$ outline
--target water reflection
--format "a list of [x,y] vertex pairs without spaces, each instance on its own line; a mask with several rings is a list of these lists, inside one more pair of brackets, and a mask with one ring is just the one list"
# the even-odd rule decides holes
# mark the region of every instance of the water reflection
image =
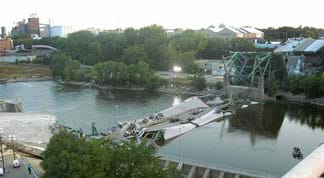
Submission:
[[317,128],[323,129],[324,127],[324,110],[319,108],[315,106],[311,106],[295,105],[288,105],[287,108],[287,114],[286,114],[290,121],[295,121],[301,124],[302,125],[306,125],[313,129],[319,129]]
[[246,133],[250,134],[250,140],[252,145],[255,145],[257,135],[270,139],[276,140],[279,134],[279,132],[284,120],[286,117],[291,121],[296,121],[302,125],[306,125],[313,129],[319,128],[324,129],[324,111],[313,106],[298,105],[294,104],[282,103],[267,102],[266,104],[251,105],[248,109],[242,109],[237,111],[237,115],[233,116],[229,121],[229,126],[227,131],[230,132],[244,131]]
[[254,146],[256,135],[258,135],[275,139],[278,137],[278,134],[284,119],[286,108],[280,105],[268,103],[269,104],[264,104],[252,105],[247,109],[242,109],[238,111],[236,116],[229,120],[230,125],[228,131],[230,132],[234,132],[237,130],[241,130],[246,132],[250,134],[251,142]]

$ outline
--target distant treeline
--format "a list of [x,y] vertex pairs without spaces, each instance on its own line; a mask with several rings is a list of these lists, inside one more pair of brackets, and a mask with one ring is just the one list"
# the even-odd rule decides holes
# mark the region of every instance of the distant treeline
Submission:
[[86,65],[93,65],[100,62],[111,61],[122,62],[128,65],[137,63],[140,61],[145,61],[153,68],[157,70],[168,70],[174,65],[181,65],[186,72],[195,72],[196,68],[194,60],[198,58],[219,59],[223,56],[228,56],[230,51],[255,51],[253,43],[250,41],[242,39],[234,39],[230,40],[220,39],[208,39],[204,33],[200,31],[187,30],[182,33],[168,36],[162,26],[153,25],[137,29],[129,28],[125,29],[124,33],[102,32],[96,35],[88,31],[81,31],[70,34],[67,38],[52,37],[48,38],[43,38],[39,40],[32,40],[28,38],[22,38],[16,37],[15,42],[16,45],[23,43],[27,48],[34,44],[41,44],[53,46],[61,50],[72,58],[77,60]]
[[[122,33],[106,32],[102,32],[96,35],[89,31],[81,31],[70,34],[67,38],[54,37],[44,38],[37,40],[33,40],[25,36],[21,37],[15,37],[14,41],[16,45],[24,43],[27,48],[34,44],[40,44],[49,45],[57,48],[73,59],[78,60],[81,64],[90,65],[94,65],[98,63],[109,61],[122,62],[127,65],[136,64],[140,61],[147,62],[154,70],[169,70],[174,65],[181,65],[185,72],[194,73],[198,70],[194,62],[195,59],[203,58],[208,59],[220,59],[224,56],[229,56],[231,51],[256,51],[252,41],[244,39],[226,39],[214,38],[208,39],[202,31],[187,30],[178,34],[168,36],[162,26],[153,25],[138,29],[128,28]],[[291,28],[293,27],[281,27],[276,29],[272,28],[260,29],[265,32],[265,40],[278,40],[282,41],[287,38],[296,37],[308,37],[317,38],[324,34],[324,29],[319,29],[307,27]]]
[[289,27],[284,26],[284,27],[275,28],[259,29],[264,32],[264,39],[267,40],[277,41],[276,40],[284,41],[289,38],[298,37],[312,38],[316,39],[324,36],[324,29],[319,28],[307,27],[301,27],[301,26],[297,28]]

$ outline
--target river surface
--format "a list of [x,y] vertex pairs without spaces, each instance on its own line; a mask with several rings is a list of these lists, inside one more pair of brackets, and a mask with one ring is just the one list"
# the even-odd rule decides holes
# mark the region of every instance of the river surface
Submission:
[[[159,149],[159,153],[175,159],[182,159],[198,163],[238,170],[250,170],[254,173],[279,177],[299,162],[292,158],[291,154],[293,146],[298,146],[306,156],[321,143],[324,142],[324,110],[317,107],[284,103],[265,103],[251,106],[244,110],[237,111],[237,115],[220,122],[213,122],[205,126],[197,128],[168,142]],[[82,128],[85,132],[90,132],[91,122],[95,122],[98,130],[102,131],[115,125],[120,121],[125,121],[143,117],[159,111],[179,102],[186,98],[177,96],[158,93],[121,91],[108,91],[76,86],[68,86],[49,81],[31,82],[10,83],[0,86],[0,99],[18,99],[22,101],[25,112],[44,112],[56,115],[60,123],[75,128]]]

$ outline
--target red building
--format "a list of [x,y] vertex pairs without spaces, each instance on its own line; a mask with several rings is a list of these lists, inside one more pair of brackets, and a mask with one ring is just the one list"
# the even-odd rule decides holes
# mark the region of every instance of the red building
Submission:
[[40,36],[40,29],[39,18],[33,17],[32,18],[28,18],[27,28],[27,32],[29,35],[36,34],[39,36]]

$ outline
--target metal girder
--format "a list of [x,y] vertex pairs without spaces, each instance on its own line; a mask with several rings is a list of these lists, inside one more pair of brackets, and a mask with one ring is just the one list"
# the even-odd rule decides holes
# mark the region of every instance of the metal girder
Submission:
[[256,85],[256,81],[255,79],[259,77],[267,77],[271,72],[271,64],[272,54],[270,53],[261,53],[253,52],[255,53],[247,52],[249,53],[241,52],[235,52],[230,56],[224,58],[224,66],[226,74],[230,77],[231,81],[238,81],[243,82],[244,85],[248,85],[251,86]]

